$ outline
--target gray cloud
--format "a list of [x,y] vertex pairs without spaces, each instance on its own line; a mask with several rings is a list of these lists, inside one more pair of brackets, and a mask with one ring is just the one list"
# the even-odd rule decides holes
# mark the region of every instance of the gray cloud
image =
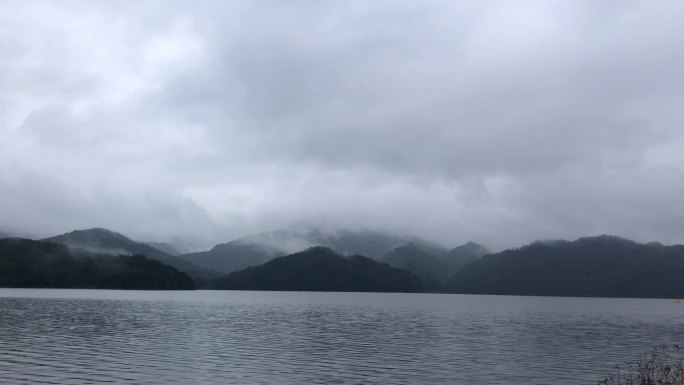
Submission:
[[633,1],[591,2],[558,1],[506,2],[389,1],[315,2],[83,2],[8,1],[0,12],[0,196],[0,228],[46,235],[82,227],[105,226],[145,240],[181,239],[198,247],[322,215],[350,225],[415,234],[451,245],[471,239],[496,247],[512,246],[539,238],[571,237],[596,233],[612,233],[644,240],[683,242],[684,212],[678,203],[684,192],[684,137],[681,108],[684,97],[684,29],[680,26],[684,5],[676,1]]

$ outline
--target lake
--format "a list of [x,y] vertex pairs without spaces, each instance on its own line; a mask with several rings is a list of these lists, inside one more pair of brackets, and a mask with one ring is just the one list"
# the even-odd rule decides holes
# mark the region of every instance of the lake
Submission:
[[671,300],[526,297],[418,294],[206,291],[177,292],[31,289],[0,289],[0,383],[18,384],[412,384],[595,384],[616,364],[631,361],[655,344],[684,343],[684,306]]

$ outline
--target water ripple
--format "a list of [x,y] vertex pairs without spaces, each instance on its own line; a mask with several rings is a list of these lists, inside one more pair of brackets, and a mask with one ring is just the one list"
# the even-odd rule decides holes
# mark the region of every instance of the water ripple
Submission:
[[629,361],[654,344],[679,342],[684,323],[684,308],[663,300],[589,299],[478,296],[347,293],[195,292],[190,293],[2,289],[0,295],[0,380],[14,384],[305,384],[593,384],[618,363]]

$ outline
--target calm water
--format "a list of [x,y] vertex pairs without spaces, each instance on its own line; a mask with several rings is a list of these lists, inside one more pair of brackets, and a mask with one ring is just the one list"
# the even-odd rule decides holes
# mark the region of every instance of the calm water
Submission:
[[616,364],[631,360],[654,344],[684,342],[684,307],[669,300],[599,299],[360,293],[312,293],[209,291],[183,292],[148,292],[77,290],[0,289],[0,382],[12,384],[87,384],[100,383],[135,384],[347,384],[594,384]]

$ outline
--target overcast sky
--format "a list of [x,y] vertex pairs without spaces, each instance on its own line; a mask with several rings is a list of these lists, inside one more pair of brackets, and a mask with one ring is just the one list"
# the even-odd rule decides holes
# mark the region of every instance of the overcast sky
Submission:
[[200,247],[322,216],[343,225],[414,234],[452,246],[472,239],[496,249],[543,239],[610,233],[645,241],[684,242],[684,1],[394,1],[1,1],[0,6],[0,230],[46,236],[79,228],[106,227],[145,240],[184,240]]

